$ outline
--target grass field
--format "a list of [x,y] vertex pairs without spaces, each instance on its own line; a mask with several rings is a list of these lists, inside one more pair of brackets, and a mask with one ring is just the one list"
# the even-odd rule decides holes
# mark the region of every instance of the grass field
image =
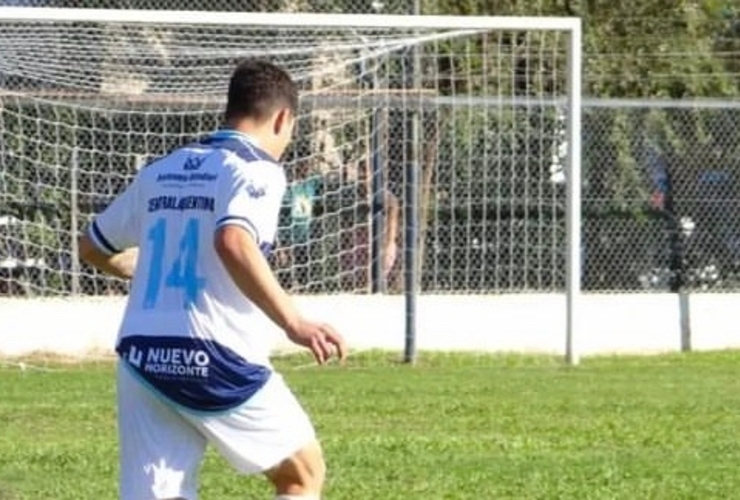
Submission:
[[[370,352],[353,357],[346,367],[307,368],[305,356],[281,359],[276,362],[312,414],[324,444],[330,468],[326,498],[355,500],[428,499],[740,499],[740,352],[721,352],[637,358],[588,358],[578,368],[565,367],[559,359],[543,357],[423,354],[415,368],[399,364],[396,355]],[[6,363],[0,370],[0,499],[114,499],[116,489],[116,456],[113,365],[107,362],[59,365],[46,362],[43,370],[25,369]],[[202,471],[202,499],[212,500],[272,498],[263,479],[238,477],[215,455],[210,453]]]

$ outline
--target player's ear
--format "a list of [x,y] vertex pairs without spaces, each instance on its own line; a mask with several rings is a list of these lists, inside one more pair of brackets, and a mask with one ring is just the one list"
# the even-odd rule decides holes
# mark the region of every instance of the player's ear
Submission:
[[287,132],[287,133],[291,132],[293,120],[291,112],[288,108],[283,108],[276,112],[273,122],[273,133],[276,135],[280,135]]

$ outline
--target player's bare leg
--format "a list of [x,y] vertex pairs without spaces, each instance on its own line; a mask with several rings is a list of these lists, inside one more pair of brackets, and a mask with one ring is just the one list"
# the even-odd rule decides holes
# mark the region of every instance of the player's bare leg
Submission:
[[322,451],[319,443],[315,441],[304,447],[272,469],[266,472],[266,476],[274,485],[277,500],[319,500],[323,486],[326,469]]

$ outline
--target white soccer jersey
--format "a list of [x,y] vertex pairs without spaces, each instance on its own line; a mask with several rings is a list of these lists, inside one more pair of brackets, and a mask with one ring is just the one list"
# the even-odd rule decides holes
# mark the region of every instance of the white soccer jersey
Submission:
[[117,352],[144,380],[181,405],[201,411],[225,410],[242,403],[261,387],[270,375],[269,352],[260,314],[235,285],[216,253],[213,245],[214,231],[226,224],[236,224],[251,233],[265,253],[270,252],[275,237],[279,210],[286,186],[284,171],[247,136],[233,131],[220,131],[203,141],[177,150],[142,169],[131,184],[89,227],[89,237],[102,250],[112,254],[130,247],[139,247],[138,261],[117,343]]

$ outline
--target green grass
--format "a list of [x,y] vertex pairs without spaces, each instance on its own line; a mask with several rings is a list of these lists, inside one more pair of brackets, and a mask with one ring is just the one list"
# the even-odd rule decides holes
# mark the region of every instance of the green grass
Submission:
[[[721,352],[651,357],[586,358],[578,368],[565,367],[559,359],[544,357],[423,354],[415,367],[399,364],[395,355],[369,352],[352,358],[346,367],[306,368],[307,357],[280,358],[276,363],[311,413],[324,445],[330,470],[325,498],[357,500],[426,499],[702,499],[739,498],[740,482],[740,352]],[[22,370],[10,365],[0,368],[0,499],[115,499],[117,473],[113,365],[106,362],[75,365],[48,364],[49,370]],[[220,458],[209,452],[201,474],[202,499],[271,498],[265,480],[236,476]]]

